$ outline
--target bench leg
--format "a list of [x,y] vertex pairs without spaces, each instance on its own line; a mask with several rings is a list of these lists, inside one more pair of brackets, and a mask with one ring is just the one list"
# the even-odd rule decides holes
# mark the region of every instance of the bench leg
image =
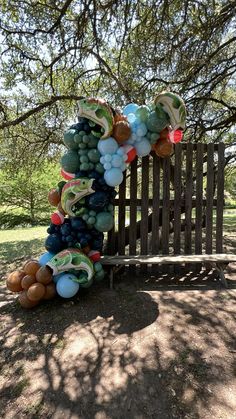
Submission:
[[109,277],[110,280],[109,281],[111,291],[113,289],[113,285],[114,273],[114,269],[115,268],[111,267],[109,275]]
[[219,277],[222,283],[225,288],[228,288],[228,284],[224,274],[224,270],[227,265],[223,264],[216,263],[216,269],[219,275]]

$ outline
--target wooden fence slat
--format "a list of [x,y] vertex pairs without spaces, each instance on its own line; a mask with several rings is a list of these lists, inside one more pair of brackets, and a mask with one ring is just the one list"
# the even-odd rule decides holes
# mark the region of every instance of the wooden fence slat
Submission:
[[[142,158],[142,178],[141,201],[141,215],[140,238],[141,242],[140,244],[140,248],[141,254],[145,254],[144,255],[148,253],[148,209],[149,187],[149,156],[147,156]],[[141,271],[144,272],[147,270],[147,266],[141,266]]]
[[192,167],[193,159],[193,147],[191,143],[187,143],[186,156],[186,172],[185,195],[185,253],[187,254],[191,254],[192,252],[192,203],[193,181]]
[[160,204],[160,159],[155,153],[153,156],[153,187],[152,214],[152,235],[151,242],[152,254],[156,255],[159,254],[159,226]]
[[223,143],[218,144],[218,153],[217,176],[217,196],[216,219],[216,253],[222,253],[223,251],[223,219],[224,197],[224,167],[225,163],[224,150],[225,148]]
[[180,254],[181,252],[181,202],[182,184],[181,175],[182,153],[182,145],[180,144],[176,144],[175,147],[175,157],[174,180],[174,254]]
[[198,254],[202,254],[202,225],[203,207],[202,209],[203,201],[203,154],[204,146],[202,143],[198,143],[197,145],[196,162],[196,201],[195,224],[195,253]]
[[211,143],[207,145],[207,177],[206,200],[206,253],[211,255],[212,251],[212,244],[213,222],[213,207],[214,185],[214,144]]
[[125,203],[126,193],[126,178],[124,175],[124,179],[119,188],[119,203],[118,224],[118,254],[123,255],[125,254],[125,229],[126,209]]
[[[136,255],[136,251],[137,229],[137,159],[134,159],[136,160],[132,162],[130,172],[130,204],[129,202],[130,208],[130,219],[129,240],[129,254],[132,255]],[[129,266],[129,270],[131,273],[135,273],[135,266]]]
[[165,254],[169,254],[169,237],[170,221],[169,219],[170,211],[170,157],[163,159],[163,197],[162,218],[162,253]]

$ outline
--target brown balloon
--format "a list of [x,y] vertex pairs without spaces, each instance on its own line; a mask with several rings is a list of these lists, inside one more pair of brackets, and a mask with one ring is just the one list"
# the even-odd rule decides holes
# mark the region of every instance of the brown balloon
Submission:
[[37,301],[41,300],[44,296],[46,291],[46,289],[44,285],[40,283],[35,283],[31,285],[27,291],[27,296],[30,301]]
[[167,139],[167,137],[169,132],[168,128],[164,128],[160,133],[160,139]]
[[46,266],[43,266],[37,271],[36,276],[36,280],[40,283],[45,285],[49,284],[52,280],[52,274],[50,269]]
[[21,283],[21,285],[24,290],[28,290],[28,289],[32,284],[36,282],[36,280],[35,276],[27,275],[25,275],[22,280]]
[[159,139],[155,145],[154,148],[155,153],[160,157],[163,158],[167,157],[171,155],[173,151],[173,144],[166,139]]
[[24,276],[25,276],[25,272],[21,270],[17,270],[13,272],[8,276],[6,283],[8,289],[13,292],[18,292],[22,291],[21,281]]
[[27,291],[24,291],[20,293],[18,300],[20,304],[23,308],[27,308],[27,309],[35,307],[37,304],[38,306],[39,301],[32,301],[28,299],[27,295]]
[[57,189],[53,188],[55,189],[51,189],[48,194],[48,199],[49,203],[53,206],[57,206],[59,204],[60,200],[60,195]]
[[56,287],[54,283],[53,282],[48,285],[46,285],[46,291],[44,297],[42,298],[46,300],[53,299],[55,297],[56,293]]
[[113,136],[118,143],[118,144],[122,144],[124,141],[128,140],[131,134],[131,129],[129,123],[126,121],[120,121],[116,123],[113,128]]
[[40,264],[35,260],[28,260],[23,266],[24,273],[28,275],[35,276],[37,271],[39,270],[40,266]]

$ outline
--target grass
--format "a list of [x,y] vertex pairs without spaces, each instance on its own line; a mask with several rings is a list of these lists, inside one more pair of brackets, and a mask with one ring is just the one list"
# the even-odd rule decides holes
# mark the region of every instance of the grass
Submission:
[[[7,264],[7,270],[10,270],[20,267],[22,261],[30,257],[37,257],[45,251],[44,242],[47,235],[46,231],[47,227],[43,226],[37,226],[39,227],[23,228],[4,230],[0,230],[0,266],[2,266],[4,270],[2,272],[7,271],[4,268]],[[236,230],[236,211],[226,208],[224,212],[224,234],[233,235]],[[139,211],[136,218],[139,220],[141,216]],[[10,266],[15,263],[17,266]],[[215,216],[212,217],[215,221]]]

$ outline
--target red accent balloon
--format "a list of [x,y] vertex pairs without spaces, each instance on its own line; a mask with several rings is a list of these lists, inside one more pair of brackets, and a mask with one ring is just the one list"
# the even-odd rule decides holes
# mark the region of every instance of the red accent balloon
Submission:
[[51,216],[51,222],[55,225],[59,225],[63,224],[64,220],[64,215],[62,214],[58,211],[54,212]]
[[135,158],[137,154],[135,147],[131,146],[133,145],[126,144],[128,145],[123,145],[122,147],[125,153],[128,157],[126,161],[125,162],[125,163],[129,163],[133,161]]
[[169,138],[171,142],[175,144],[180,142],[182,140],[183,136],[183,131],[181,130],[171,130],[173,131],[169,131],[167,138]]
[[75,174],[67,172],[63,169],[61,169],[61,176],[66,180],[70,180],[74,178],[75,178]]

